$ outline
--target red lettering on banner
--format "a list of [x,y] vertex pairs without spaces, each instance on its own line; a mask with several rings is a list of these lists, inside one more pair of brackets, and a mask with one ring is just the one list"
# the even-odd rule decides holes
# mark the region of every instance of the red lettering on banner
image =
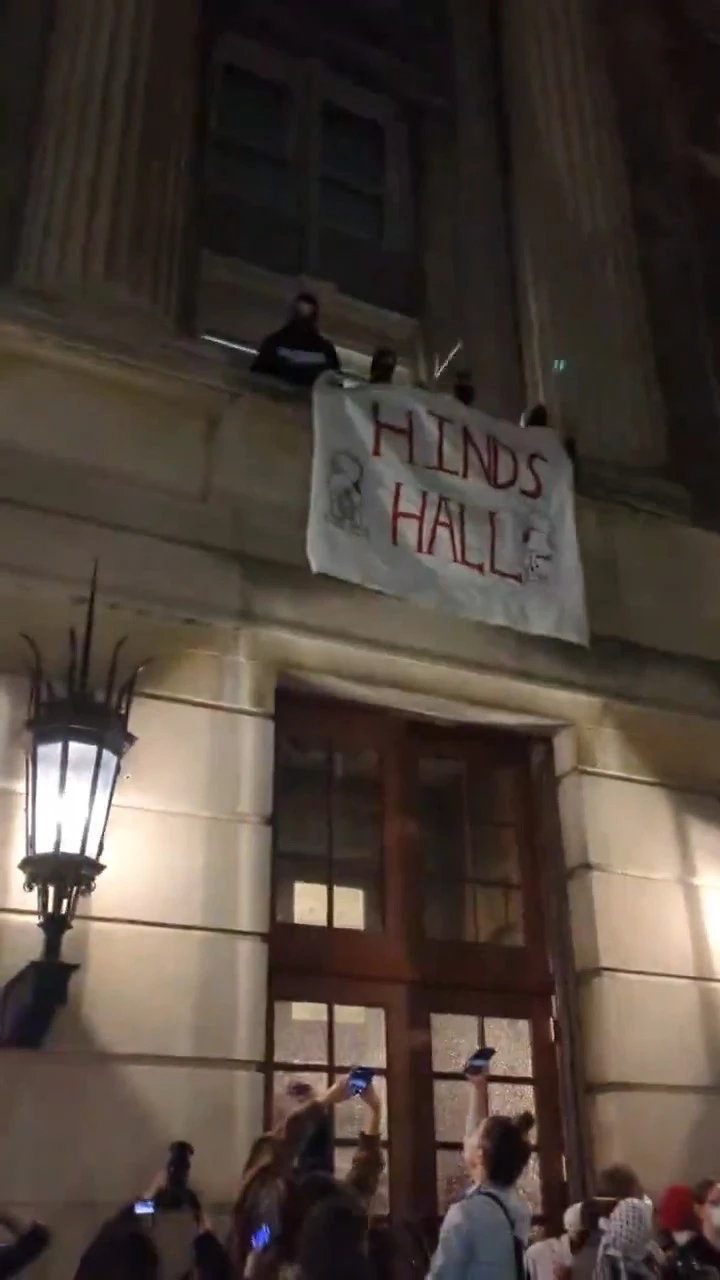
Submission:
[[453,426],[453,420],[445,417],[429,409],[427,413],[429,418],[434,419],[437,425],[436,460],[434,464],[425,466],[425,470],[437,472],[453,476],[459,476],[459,471],[448,468],[445,464],[445,429],[447,425]]
[[459,531],[460,553],[459,563],[463,566],[473,570],[482,575],[485,575],[485,566],[483,561],[473,562],[467,558],[466,515],[466,508],[464,502],[459,505]]
[[470,474],[470,458],[472,454],[477,462],[487,484],[493,486],[494,464],[494,454],[491,438],[486,437],[487,455],[483,456],[481,449],[468,427],[462,426],[462,464],[461,475],[463,479],[468,479]]
[[380,405],[378,401],[372,401],[372,413],[374,425],[374,431],[372,457],[382,457],[382,432],[388,432],[396,436],[404,437],[407,442],[407,456],[405,460],[406,464],[410,466],[415,465],[414,447],[414,441],[415,421],[412,409],[405,411],[406,425],[399,425],[385,421],[380,418]]
[[391,516],[391,534],[393,546],[398,546],[398,534],[400,522],[404,520],[417,523],[417,533],[415,549],[418,554],[423,554],[425,521],[427,509],[428,491],[420,490],[420,506],[418,511],[403,510],[400,505],[403,486],[402,482],[395,482]]
[[437,537],[439,529],[446,530],[449,536],[452,559],[454,563],[459,563],[454,523],[450,499],[442,495],[438,497],[437,506],[426,548],[426,555],[434,556]]
[[499,568],[496,558],[498,529],[497,528],[497,517],[499,513],[495,511],[488,512],[490,527],[490,573],[496,577],[521,583],[523,580],[522,573],[514,573],[505,571]]
[[543,480],[536,470],[536,466],[538,462],[548,463],[548,459],[540,453],[531,453],[525,461],[527,469],[529,472],[533,482],[532,488],[520,487],[519,492],[524,496],[533,500],[539,499],[543,494]]
[[[493,487],[498,490],[510,489],[517,483],[519,468],[517,456],[513,450],[495,437],[489,437],[493,447],[493,458],[494,462],[493,473]],[[502,456],[510,463],[509,473],[502,480],[500,476]]]

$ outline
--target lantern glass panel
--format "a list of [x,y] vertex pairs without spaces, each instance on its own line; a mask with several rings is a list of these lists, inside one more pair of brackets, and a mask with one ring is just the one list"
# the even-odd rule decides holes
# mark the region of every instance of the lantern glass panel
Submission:
[[[115,781],[118,759],[113,752],[87,742],[70,739],[67,743],[67,768],[63,787],[61,772],[63,742],[41,743],[37,745],[37,777],[35,799],[35,854],[59,852],[95,858],[99,855]],[[98,753],[101,757],[96,785],[93,793],[93,781]],[[84,851],[83,840],[86,829],[88,833]]]
[[57,825],[60,806],[59,800],[62,742],[38,743],[36,750],[36,777],[34,825],[35,837],[33,853],[45,854],[54,852],[56,847]]
[[94,800],[88,828],[88,837],[85,852],[86,856],[94,859],[99,858],[102,851],[102,844],[117,775],[119,759],[111,750],[103,749]]

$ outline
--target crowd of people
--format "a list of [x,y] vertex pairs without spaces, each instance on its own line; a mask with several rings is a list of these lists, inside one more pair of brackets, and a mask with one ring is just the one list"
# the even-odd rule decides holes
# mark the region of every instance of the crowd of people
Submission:
[[[381,1103],[370,1079],[355,1088],[360,1069],[339,1081],[321,1098],[302,1083],[289,1088],[281,1123],[255,1140],[243,1171],[228,1233],[219,1238],[191,1184],[191,1146],[174,1142],[167,1165],[138,1199],[131,1200],[103,1225],[79,1262],[74,1280],[387,1280],[427,1276],[427,1280],[720,1280],[720,1183],[709,1177],[694,1187],[670,1186],[654,1206],[631,1168],[617,1164],[600,1173],[593,1197],[566,1209],[563,1235],[534,1239],[530,1206],[517,1186],[531,1158],[534,1117],[488,1114],[487,1066],[468,1074],[469,1103],[464,1143],[465,1184],[454,1192],[433,1252],[420,1231],[409,1226],[401,1229],[373,1216],[373,1202],[384,1167],[381,1137]],[[4,1210],[0,1223],[9,1239],[0,1249],[0,1278],[16,1275],[53,1245],[49,1231],[39,1223],[23,1223]],[[364,1102],[365,1118],[346,1177],[333,1174],[333,1111],[354,1095]]]
[[[293,300],[287,320],[281,327],[263,339],[252,366],[253,371],[302,388],[311,388],[321,374],[331,372],[341,373],[341,367],[336,345],[321,332],[319,302],[314,294],[302,291]],[[394,379],[398,363],[397,352],[388,345],[380,345],[373,351],[368,380],[373,385],[391,385]],[[455,372],[452,387],[452,395],[465,406],[474,406],[476,399],[476,391],[470,371],[459,367]],[[538,404],[525,410],[519,423],[523,427],[548,425],[547,408]]]

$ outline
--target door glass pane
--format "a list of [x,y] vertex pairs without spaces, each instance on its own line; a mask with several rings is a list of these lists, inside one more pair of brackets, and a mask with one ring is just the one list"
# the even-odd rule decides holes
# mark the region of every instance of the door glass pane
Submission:
[[418,761],[418,815],[423,844],[423,851],[426,874],[432,878],[448,876],[455,880],[463,880],[465,873],[465,823],[464,819],[465,767],[463,760],[423,758]]
[[428,938],[447,942],[458,941],[497,946],[521,946],[524,942],[519,846],[516,825],[518,818],[516,773],[512,770],[487,770],[486,766],[450,758],[421,758],[418,763],[418,799],[425,877],[424,927]]
[[279,922],[377,932],[382,926],[383,792],[379,757],[376,752],[333,749],[304,744],[290,735],[279,735],[276,778],[274,863],[275,877],[275,917]]
[[[432,1062],[434,1071],[461,1071],[463,1065],[480,1043],[480,1023],[478,1018],[470,1015],[461,1015],[432,1013],[430,1017],[431,1030]],[[488,1043],[494,1044],[492,1040]]]
[[274,1061],[279,1062],[306,1064],[311,1063],[322,1064],[328,1062],[328,1006],[321,1004],[302,1002],[276,1002],[274,1006]]
[[334,1005],[333,1010],[334,1048],[334,1062],[339,1067],[364,1066],[381,1069],[386,1066],[386,1044],[385,1011],[380,1008],[368,1008],[340,1005]]
[[469,1087],[465,1081],[434,1081],[435,1136],[438,1142],[462,1142],[464,1134],[469,1102]]
[[535,1105],[534,1090],[532,1085],[523,1085],[490,1083],[488,1087],[488,1098],[490,1113],[514,1116],[527,1111],[535,1114]]
[[520,885],[520,863],[516,828],[512,826],[482,824],[476,825],[470,822],[469,874],[473,879],[487,884]]
[[512,1019],[484,1018],[485,1043],[497,1050],[492,1062],[492,1074],[532,1077],[532,1059],[530,1029],[530,1023],[524,1020]]
[[468,1182],[461,1151],[437,1149],[436,1156],[437,1190],[438,1212],[443,1215],[452,1202],[461,1195],[467,1186]]
[[525,1171],[518,1182],[518,1188],[528,1201],[534,1215],[541,1214],[543,1208],[538,1156],[534,1152]]
[[357,114],[332,103],[325,103],[322,108],[321,121],[321,166],[324,176],[344,180],[348,184],[361,190],[366,189],[382,192],[385,184],[385,130],[380,122],[369,117]]

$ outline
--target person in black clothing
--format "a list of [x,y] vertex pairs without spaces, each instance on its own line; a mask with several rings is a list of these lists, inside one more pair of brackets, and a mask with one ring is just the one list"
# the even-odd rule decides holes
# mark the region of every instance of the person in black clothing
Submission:
[[546,406],[542,404],[537,404],[525,410],[522,416],[520,425],[525,428],[532,426],[548,426],[548,414]]
[[705,1202],[700,1208],[700,1231],[677,1251],[675,1271],[680,1275],[687,1275],[711,1269],[720,1277],[720,1184],[715,1183],[708,1192]]
[[196,1195],[188,1187],[183,1208],[162,1208],[163,1195],[167,1193],[165,1170],[153,1182],[143,1200],[156,1202],[156,1213],[148,1216],[137,1215],[134,1201],[125,1206],[111,1219],[103,1225],[83,1255],[75,1273],[75,1280],[189,1280],[232,1280],[232,1266],[227,1252],[213,1231]]
[[459,370],[456,374],[453,387],[453,395],[459,402],[469,407],[473,405],[475,401],[475,389],[471,374],[469,370]]
[[375,349],[372,358],[369,381],[375,385],[388,385],[392,383],[397,363],[397,354],[392,348],[381,346]]
[[340,364],[335,346],[318,331],[319,305],[316,297],[309,293],[299,293],[294,300],[288,321],[283,327],[264,338],[252,366],[252,371],[277,378],[296,386],[310,388],[320,374],[328,370],[340,370]]
[[0,1209],[0,1225],[12,1238],[12,1242],[0,1244],[0,1280],[6,1280],[10,1277],[17,1275],[44,1253],[50,1242],[50,1233],[46,1227],[37,1222],[25,1223],[7,1209]]

